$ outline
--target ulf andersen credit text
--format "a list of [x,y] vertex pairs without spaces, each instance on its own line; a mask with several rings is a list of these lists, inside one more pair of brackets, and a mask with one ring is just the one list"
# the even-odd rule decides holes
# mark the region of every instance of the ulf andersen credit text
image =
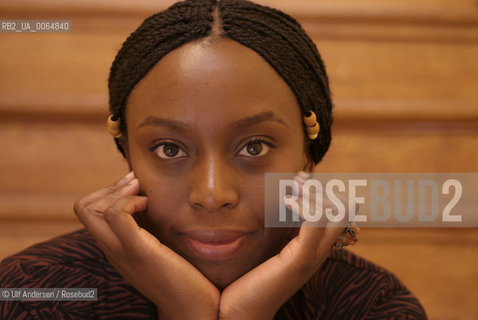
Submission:
[[0,288],[0,300],[3,301],[97,301],[97,288]]

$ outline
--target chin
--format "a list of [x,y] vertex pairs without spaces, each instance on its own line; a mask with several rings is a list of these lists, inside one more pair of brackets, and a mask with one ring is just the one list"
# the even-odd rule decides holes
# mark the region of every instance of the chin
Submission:
[[[211,278],[207,277],[211,283],[212,283],[221,291],[223,290],[236,280],[236,279],[240,277],[236,277],[235,279],[221,278],[214,275],[212,276],[215,278]],[[215,279],[216,278],[218,279]]]
[[243,258],[238,261],[236,259],[232,259],[229,261],[200,262],[194,261],[190,261],[205,277],[219,289],[222,290],[251,270],[258,264],[249,261],[249,263],[245,264],[246,261]]

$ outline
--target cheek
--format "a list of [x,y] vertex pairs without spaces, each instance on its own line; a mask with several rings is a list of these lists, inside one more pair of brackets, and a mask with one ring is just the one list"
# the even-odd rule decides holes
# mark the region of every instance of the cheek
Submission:
[[148,220],[156,225],[164,225],[171,221],[180,207],[180,203],[184,202],[184,196],[185,191],[181,189],[183,187],[178,183],[168,183],[168,181],[159,177],[153,179],[151,178],[142,179],[138,177],[140,181],[141,189],[142,194],[148,198],[148,203],[147,212]]
[[239,180],[236,186],[239,196],[239,201],[238,203],[239,211],[247,214],[250,218],[260,222],[263,227],[263,222],[265,218],[264,211],[265,213],[265,203],[264,182],[265,177],[263,172],[257,174],[251,174],[245,175]]
[[179,198],[186,192],[182,189],[182,185],[178,182],[176,178],[166,174],[157,168],[146,153],[141,153],[139,148],[131,148],[131,163],[136,176],[139,181],[141,189],[141,194],[148,198],[147,216],[148,224],[154,221],[156,225],[167,222],[166,218],[174,215],[174,208],[178,208]]

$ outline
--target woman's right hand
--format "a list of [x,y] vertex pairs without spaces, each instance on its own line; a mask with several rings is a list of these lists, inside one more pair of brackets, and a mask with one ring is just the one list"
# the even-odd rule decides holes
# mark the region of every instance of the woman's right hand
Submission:
[[127,281],[157,306],[159,317],[169,319],[217,319],[220,296],[218,289],[191,264],[166,246],[160,243],[158,239],[137,224],[133,217],[133,213],[147,210],[147,197],[139,196],[140,186],[132,171],[113,185],[97,191],[77,201],[74,206],[74,210],[80,221],[98,242],[108,260]]

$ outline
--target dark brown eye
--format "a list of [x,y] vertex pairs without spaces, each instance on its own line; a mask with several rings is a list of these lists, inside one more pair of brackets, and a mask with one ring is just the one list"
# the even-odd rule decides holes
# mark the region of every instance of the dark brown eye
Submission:
[[158,145],[154,151],[158,156],[160,158],[164,159],[179,158],[187,156],[187,154],[177,145],[173,143],[163,143],[159,145]]
[[172,144],[165,144],[164,147],[163,151],[165,155],[167,155],[169,157],[173,157],[177,155],[179,151],[179,149],[176,145]]
[[252,141],[248,143],[239,151],[238,155],[241,156],[252,157],[263,156],[267,154],[273,146],[266,142],[261,140],[256,140],[258,141]]
[[247,152],[251,155],[256,156],[260,154],[263,148],[261,143],[259,142],[252,142],[247,145]]

